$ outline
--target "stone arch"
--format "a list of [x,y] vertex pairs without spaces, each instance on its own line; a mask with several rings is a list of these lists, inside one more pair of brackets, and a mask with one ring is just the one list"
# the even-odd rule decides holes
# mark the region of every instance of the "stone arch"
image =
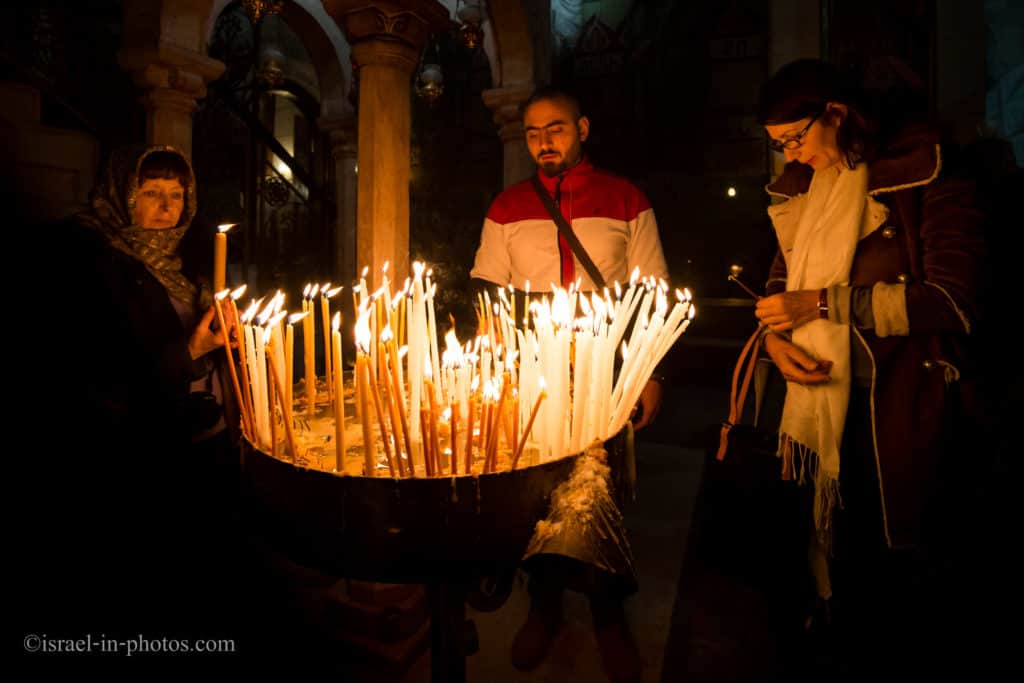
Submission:
[[[317,74],[320,91],[321,117],[337,117],[352,114],[352,109],[348,96],[352,81],[351,72],[350,48],[339,27],[326,13],[321,2],[310,0],[293,0],[285,4],[282,17],[289,27],[300,39],[308,52]],[[203,26],[204,46],[209,44],[216,20],[232,0],[215,0]]]

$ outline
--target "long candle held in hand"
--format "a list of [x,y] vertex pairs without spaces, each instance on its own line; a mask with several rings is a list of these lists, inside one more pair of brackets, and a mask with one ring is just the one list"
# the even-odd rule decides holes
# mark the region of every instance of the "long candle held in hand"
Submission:
[[213,278],[213,288],[216,293],[225,288],[226,276],[227,238],[226,233],[236,224],[222,224],[217,227],[218,232],[215,234],[214,251]]

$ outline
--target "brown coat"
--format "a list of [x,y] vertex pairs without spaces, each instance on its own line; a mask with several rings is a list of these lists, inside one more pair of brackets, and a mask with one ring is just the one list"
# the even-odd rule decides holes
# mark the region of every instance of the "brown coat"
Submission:
[[[966,369],[962,346],[975,315],[983,251],[982,216],[975,203],[973,182],[941,175],[941,152],[935,136],[926,130],[905,131],[869,168],[869,205],[851,270],[850,285],[871,288],[878,283],[904,283],[906,333],[880,336],[880,329],[853,329],[854,337],[866,350],[872,365],[872,422],[886,540],[890,547],[910,546],[921,542],[925,508],[936,487],[944,424],[952,407],[951,392]],[[795,219],[810,182],[810,168],[791,162],[777,181],[768,186],[768,192],[790,198],[770,210],[777,232],[782,221]],[[781,245],[770,272],[767,294],[784,291],[786,278],[785,245]],[[902,317],[902,296],[898,306]]]

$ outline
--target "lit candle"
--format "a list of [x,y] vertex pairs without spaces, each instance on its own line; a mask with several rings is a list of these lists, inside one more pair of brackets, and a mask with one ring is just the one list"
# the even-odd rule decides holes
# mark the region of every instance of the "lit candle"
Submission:
[[234,321],[239,347],[239,363],[241,370],[241,383],[243,390],[243,402],[241,408],[246,415],[249,428],[247,436],[251,441],[255,442],[255,420],[252,406],[251,393],[251,386],[248,371],[248,341],[245,335],[237,305],[236,300],[243,295],[247,285],[243,285],[230,293],[230,309]]
[[357,351],[356,378],[357,397],[360,407],[363,436],[364,466],[364,476],[375,477],[374,457],[375,453],[375,442],[373,436],[368,402],[369,382],[366,354],[361,351]]
[[218,232],[215,234],[214,257],[213,280],[213,288],[216,293],[225,288],[226,274],[227,244],[227,231],[231,229],[235,224],[222,224],[217,227]]
[[343,457],[345,452],[344,419],[344,395],[342,379],[342,368],[341,357],[342,345],[340,329],[341,321],[341,313],[337,312],[333,321],[332,346],[333,351],[332,356],[333,381],[336,388],[334,400],[335,434],[336,458],[335,471],[341,474],[344,470]]
[[539,378],[539,384],[541,388],[523,432],[523,435],[516,449],[511,463],[510,470],[514,470],[527,441],[533,424],[535,420],[541,404],[546,396],[543,378]]
[[441,474],[440,469],[440,458],[441,454],[439,446],[438,429],[438,415],[437,404],[435,396],[436,394],[432,380],[432,376],[428,366],[424,381],[424,389],[428,396],[429,401],[430,437],[431,459],[437,474]]
[[332,355],[331,334],[331,325],[330,308],[328,298],[328,290],[331,283],[327,283],[320,287],[320,301],[323,341],[325,372],[325,382],[328,392],[328,400],[330,401],[333,395],[333,374],[331,368]]
[[[465,466],[464,470],[467,475],[471,473],[473,454],[473,438],[475,411],[474,391],[468,401],[468,412],[466,432],[465,461]],[[473,381],[476,381],[476,376]]]
[[381,395],[381,400],[385,404],[387,416],[390,420],[390,434],[394,444],[394,454],[399,475],[404,477],[404,468],[401,455],[402,451],[400,439],[400,429],[397,411],[397,399],[390,380],[391,373],[388,368],[389,355],[388,348],[393,338],[390,326],[385,326],[381,334],[378,344],[378,354],[381,366],[380,379],[378,391]]
[[458,436],[458,417],[462,407],[458,403],[450,404],[449,410],[450,416],[450,448],[451,454],[450,465],[451,469],[450,474],[453,476],[457,475],[458,454],[457,450]]
[[288,319],[285,338],[285,386],[286,398],[285,402],[290,406],[294,406],[293,390],[294,386],[294,324],[300,320],[308,316],[308,311],[291,315]]
[[303,293],[303,308],[309,315],[303,319],[305,390],[307,405],[307,412],[310,416],[315,415],[316,385],[315,350],[315,308],[313,304],[313,299],[316,295],[319,286],[307,285]]
[[398,411],[406,453],[409,461],[409,476],[415,476],[412,446],[403,395],[400,374],[401,366],[393,339],[389,343],[390,351],[390,372],[391,392]]
[[373,437],[369,407],[369,379],[368,358],[366,350],[370,341],[368,316],[369,312],[364,309],[360,313],[356,321],[355,330],[357,350],[356,367],[356,389],[363,434],[364,470],[364,476],[375,477],[375,442]]
[[243,427],[247,432],[249,431],[248,416],[245,410],[245,406],[242,392],[236,372],[234,358],[230,342],[229,330],[225,322],[225,317],[222,308],[222,302],[229,294],[228,290],[224,290],[215,295],[214,301],[216,314],[220,328],[225,336],[224,348],[226,353],[226,359],[233,388],[235,395],[241,414]]
[[506,375],[503,382],[498,400],[491,412],[490,420],[490,424],[488,428],[488,441],[485,456],[485,461],[484,472],[493,472],[496,467],[497,451],[497,447],[499,439],[503,408],[505,402],[509,391],[509,385]]
[[[292,413],[288,405],[283,405],[283,419],[289,451],[292,462],[296,461],[298,453],[294,431]],[[272,351],[266,354],[270,367],[270,373],[278,396],[283,395],[282,387],[279,380],[279,370],[274,359],[274,353]]]

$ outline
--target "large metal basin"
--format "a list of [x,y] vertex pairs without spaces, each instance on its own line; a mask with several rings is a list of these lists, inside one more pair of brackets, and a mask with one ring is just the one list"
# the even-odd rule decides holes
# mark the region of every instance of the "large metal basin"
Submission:
[[522,557],[537,521],[546,517],[551,492],[568,477],[579,455],[513,471],[475,476],[405,479],[354,477],[304,469],[276,459],[242,441],[242,473],[246,513],[251,523],[275,548],[297,562],[339,576],[389,583],[420,583],[457,580],[488,574],[500,567],[514,566]]

